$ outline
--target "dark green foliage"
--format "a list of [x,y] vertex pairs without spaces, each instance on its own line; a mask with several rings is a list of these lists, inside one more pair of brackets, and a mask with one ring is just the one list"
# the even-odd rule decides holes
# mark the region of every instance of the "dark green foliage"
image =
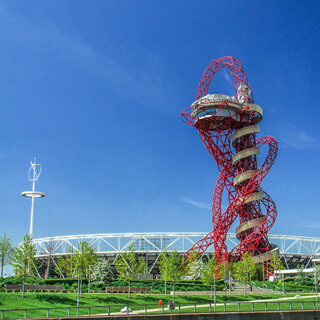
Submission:
[[6,233],[5,232],[3,237],[0,237],[0,261],[1,271],[0,276],[3,277],[4,273],[4,267],[5,265],[10,263],[12,259],[14,252],[10,239],[6,237]]
[[314,284],[314,277],[305,273],[299,272],[296,277],[295,282],[296,284],[301,285],[313,286]]
[[[314,292],[315,290],[314,285],[301,285],[294,282],[296,278],[286,278],[285,281],[285,290],[288,292],[302,292],[300,293],[307,292]],[[282,280],[278,281],[264,281],[266,282],[259,281],[255,281],[256,285],[262,288],[263,286],[274,291],[282,291]]]
[[[175,291],[210,291],[210,285],[204,285],[202,281],[190,280],[181,280],[175,282]],[[165,280],[141,279],[137,279],[135,280],[131,280],[130,283],[132,287],[151,287],[153,291],[158,291],[164,294],[165,290]],[[124,280],[113,280],[108,283],[108,286],[128,286],[128,281]],[[217,280],[216,285],[217,290],[223,290],[224,284],[223,280]],[[167,290],[169,291],[173,289],[173,281],[167,281]]]
[[[44,284],[49,284],[47,285],[54,284],[68,284],[70,287],[72,284],[76,284],[78,283],[78,279],[76,278],[66,278],[62,279],[44,279],[42,280]],[[81,280],[83,284],[87,284],[88,283],[88,279],[85,278]]]
[[59,303],[61,304],[65,304],[67,303],[71,305],[76,305],[76,302],[69,298],[65,295],[59,294],[36,294],[35,297],[38,300],[42,302],[43,301],[50,302],[48,303],[55,304]]
[[[76,291],[78,282],[77,278],[71,279],[70,278],[64,279],[56,278],[58,279],[40,279],[35,277],[27,278],[26,284],[34,284],[63,285],[64,290]],[[175,283],[175,290],[180,291],[210,291],[210,285],[204,285],[202,281],[194,280],[180,280]],[[163,294],[165,290],[164,280],[154,279],[138,279],[129,281],[132,287],[151,287],[153,291],[158,291]],[[23,284],[23,278],[19,277],[8,277],[0,280],[0,288],[4,288],[6,284]],[[106,286],[123,286],[125,287],[129,286],[128,280],[118,280],[112,280],[107,283]],[[217,291],[223,290],[224,284],[224,280],[216,280],[216,287]],[[83,278],[82,282],[83,286],[83,292],[87,292],[88,279]],[[91,283],[91,290],[104,290],[105,286],[95,286]],[[172,286],[173,282],[167,280],[167,289],[168,291],[172,290]]]

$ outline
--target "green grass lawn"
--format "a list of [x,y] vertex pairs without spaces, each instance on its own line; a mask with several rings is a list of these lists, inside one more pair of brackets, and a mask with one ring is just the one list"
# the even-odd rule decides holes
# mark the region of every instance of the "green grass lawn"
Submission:
[[[313,297],[311,298],[306,298],[302,299],[298,298],[294,298],[282,301],[279,301],[279,303],[270,301],[262,302],[254,302],[254,311],[264,311],[293,310],[313,310],[315,306],[315,298]],[[215,307],[213,303],[210,305],[197,305],[196,308],[193,306],[185,304],[180,304],[180,311],[178,311],[178,305],[171,313],[188,313],[199,312],[226,312],[245,312],[252,311],[252,303],[244,303],[230,302],[223,305],[218,303]]]
[[[269,310],[267,311],[286,310],[302,310],[302,305],[300,301],[295,300],[292,304],[290,309],[290,302],[283,302],[279,304],[279,310],[278,308],[278,304],[274,302],[270,302],[266,304],[262,302],[254,304],[254,311],[262,311]],[[226,311],[229,312],[245,312],[252,311],[252,306],[250,303],[246,304],[240,304],[240,307],[237,303],[233,303],[225,305],[227,306],[217,305],[215,309],[213,303],[211,306],[211,311],[222,312]],[[190,313],[194,312],[194,306],[186,308],[183,308],[183,305],[181,305],[180,313]],[[210,306],[205,306],[201,307],[197,306],[196,312],[210,312]],[[303,309],[306,310],[313,310],[314,306],[313,307],[313,302],[307,302],[304,302]],[[175,308],[177,309],[172,312],[177,313],[179,309]]]
[[[130,300],[127,294],[84,294],[80,301],[80,307],[79,314],[88,314],[88,307],[91,306],[90,311],[91,314],[104,314],[109,312],[119,312],[124,306],[129,305],[132,310],[144,310],[144,305],[147,304],[149,309],[157,309],[159,298],[163,301],[164,306],[167,307],[167,301],[174,301],[184,306],[191,306],[194,304],[213,304],[213,299],[208,295],[198,296],[200,295],[177,295],[174,300],[170,295],[131,294]],[[27,317],[47,317],[48,307],[50,316],[64,316],[77,314],[77,294],[27,293],[22,300],[20,293],[0,293],[0,310],[21,309],[29,309],[27,313]],[[279,298],[283,296],[280,294],[262,294],[260,295],[248,295],[245,297],[242,295],[218,295],[216,301],[218,303],[231,303],[237,301],[244,301]],[[18,311],[4,311],[4,318],[21,318],[25,317],[25,310]],[[238,304],[227,305],[227,311],[238,311]],[[209,307],[198,307],[197,311],[209,312]],[[193,308],[189,308],[180,310],[184,312],[193,312]],[[224,311],[224,306],[218,306],[216,311]],[[29,310],[34,308],[46,308],[43,310]],[[251,309],[251,304],[243,307]],[[275,304],[272,310],[276,310],[277,305]],[[264,304],[261,302],[261,307],[264,310]],[[270,302],[268,309],[273,307]],[[258,304],[256,308],[261,308]]]
[[[177,295],[174,300],[171,295],[159,295],[137,294],[131,294],[131,298],[129,299],[127,294],[83,294],[83,296],[80,300],[80,306],[96,306],[136,304],[157,304],[159,299],[166,303],[173,300],[178,303],[208,303],[213,302],[209,295]],[[77,305],[77,294],[43,293],[25,293],[25,298],[22,299],[20,293],[6,293],[2,292],[0,295],[0,309],[32,308],[65,307],[73,307]],[[222,302],[245,301],[263,299],[269,299],[282,297],[282,294],[262,294],[258,295],[248,295],[245,297],[242,295],[217,295],[217,302]]]

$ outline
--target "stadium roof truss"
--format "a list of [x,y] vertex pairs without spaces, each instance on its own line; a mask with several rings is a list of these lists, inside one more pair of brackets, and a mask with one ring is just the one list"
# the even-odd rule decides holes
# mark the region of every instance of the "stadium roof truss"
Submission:
[[[207,233],[188,232],[170,232],[166,233],[120,233],[98,234],[75,235],[41,238],[33,240],[36,250],[36,257],[39,258],[50,256],[58,257],[67,255],[77,251],[77,246],[80,241],[87,241],[93,246],[99,255],[111,255],[116,256],[129,250],[130,246],[133,246],[135,252],[138,253],[158,254],[165,250],[169,253],[174,250],[183,253],[200,238],[204,237]],[[268,238],[271,243],[278,246],[280,255],[291,255],[320,256],[320,238],[285,235],[268,235]],[[235,233],[228,233],[227,238],[227,243],[232,246],[239,243]],[[213,245],[208,248],[208,253],[212,254],[214,250]]]

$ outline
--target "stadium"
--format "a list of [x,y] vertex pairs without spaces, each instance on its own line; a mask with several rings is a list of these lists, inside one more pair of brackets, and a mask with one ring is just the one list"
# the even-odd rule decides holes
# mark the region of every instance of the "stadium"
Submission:
[[[65,257],[72,254],[77,251],[77,244],[81,241],[87,241],[94,247],[98,256],[106,258],[112,263],[117,259],[132,246],[137,254],[145,259],[147,268],[146,273],[147,277],[153,277],[159,275],[159,270],[157,264],[160,254],[165,250],[170,254],[173,250],[177,250],[182,256],[187,250],[195,244],[198,239],[204,237],[206,233],[196,232],[161,232],[157,233],[117,233],[74,235],[32,239],[36,249],[36,259],[40,262],[41,268],[37,271],[43,276],[49,264],[50,274],[56,274],[59,276],[64,277],[63,273],[57,273],[57,259],[60,257]],[[269,234],[268,239],[274,246],[279,248],[279,254],[286,269],[294,269],[298,267],[307,268],[311,266],[313,258],[320,258],[320,238],[288,235],[277,235]],[[228,233],[227,238],[228,245],[233,246],[239,242],[235,233]],[[214,252],[214,247],[212,244],[201,257],[206,260],[212,256]]]

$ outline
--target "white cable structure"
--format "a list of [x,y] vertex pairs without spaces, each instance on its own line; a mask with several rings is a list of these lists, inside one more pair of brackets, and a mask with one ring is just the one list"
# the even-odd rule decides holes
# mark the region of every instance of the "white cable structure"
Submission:
[[[41,173],[41,164],[37,164],[36,162],[36,158],[34,158],[34,162],[31,161],[31,166],[29,170],[28,175],[30,182],[32,182],[32,191],[27,191],[21,192],[22,196],[27,197],[32,199],[31,205],[30,224],[30,235],[32,238],[33,234],[33,225],[34,205],[34,199],[36,198],[40,198],[45,197],[45,193],[37,191],[35,191],[35,183],[38,179]],[[37,171],[37,166],[39,169],[38,173]]]
[[[96,234],[72,235],[41,238],[33,240],[36,250],[36,257],[46,256],[49,252],[53,256],[69,255],[71,249],[77,252],[77,245],[79,241],[88,241],[96,250],[97,254],[105,255],[106,254],[119,254],[128,251],[129,246],[133,245],[135,252],[140,253],[148,252],[149,253],[159,253],[165,249],[169,252],[176,250],[181,253],[184,252],[200,238],[206,234],[201,232],[161,232],[157,233],[118,233]],[[276,235],[270,234],[268,237],[269,241],[279,247],[279,254],[292,254],[316,256],[320,256],[320,238],[314,237],[295,236],[287,235]],[[228,233],[227,238],[227,242],[234,245],[238,243],[235,233]],[[213,244],[208,251],[212,253],[214,250]]]

